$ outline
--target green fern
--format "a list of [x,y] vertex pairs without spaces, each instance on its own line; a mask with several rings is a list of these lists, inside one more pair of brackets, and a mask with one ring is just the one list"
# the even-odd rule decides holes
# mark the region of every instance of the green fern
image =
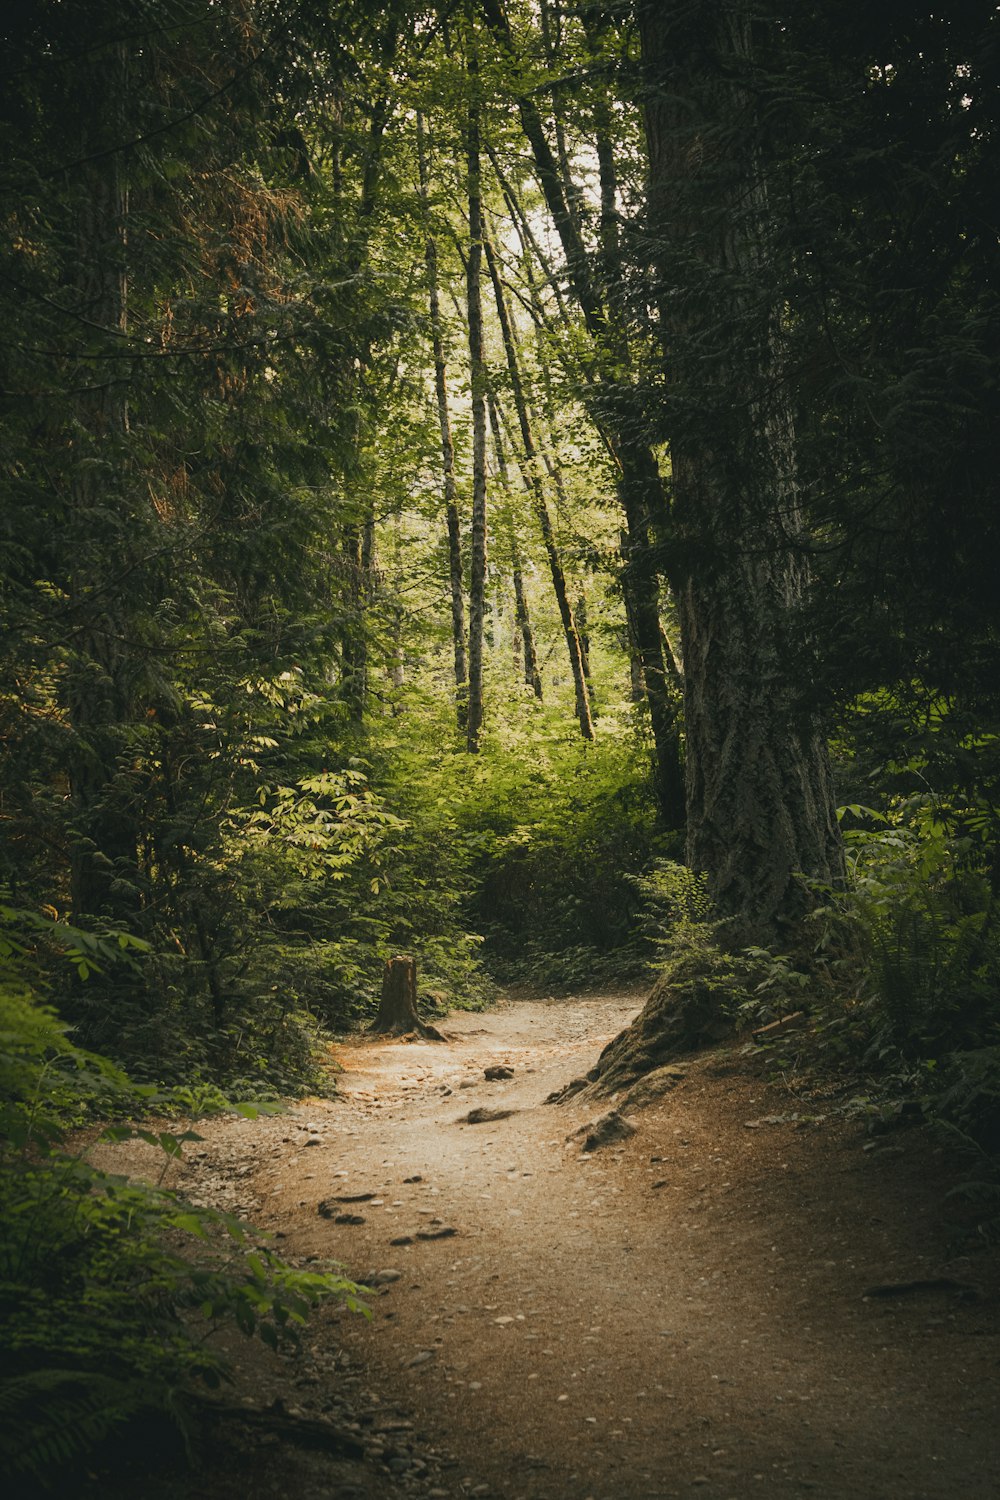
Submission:
[[152,1403],[153,1393],[143,1386],[99,1373],[57,1369],[38,1369],[0,1383],[0,1471],[8,1480],[19,1481],[29,1478],[47,1489],[55,1485],[61,1471],[99,1445],[143,1406]]

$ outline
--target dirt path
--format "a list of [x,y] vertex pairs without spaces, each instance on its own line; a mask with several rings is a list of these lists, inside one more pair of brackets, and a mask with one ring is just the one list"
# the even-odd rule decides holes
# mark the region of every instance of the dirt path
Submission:
[[[794,1080],[767,1082],[738,1049],[693,1061],[674,1090],[635,1115],[636,1135],[588,1155],[566,1137],[598,1112],[593,1105],[543,1106],[545,1095],[581,1072],[640,1005],[638,995],[509,1002],[491,1014],[448,1017],[449,1043],[360,1041],[340,1047],[341,1097],[274,1120],[213,1125],[195,1172],[207,1197],[250,1211],[294,1258],[335,1256],[355,1275],[380,1281],[371,1324],[345,1316],[321,1322],[309,1372],[299,1381],[300,1401],[348,1422],[366,1440],[369,1461],[332,1481],[322,1461],[286,1468],[272,1452],[253,1493],[294,1496],[491,1495],[508,1500],[616,1500],[696,1494],[726,1500],[812,1492],[830,1500],[993,1500],[1000,1491],[1000,1345],[995,1256],[948,1259],[934,1149],[918,1131],[870,1139],[859,1125],[789,1091]],[[943,1279],[956,1283],[866,1297],[872,1286]],[[514,1112],[490,1123],[457,1123],[477,1107]],[[485,1068],[509,1066],[512,1078],[487,1082]],[[337,1380],[348,1379],[348,1396],[337,1406]]]

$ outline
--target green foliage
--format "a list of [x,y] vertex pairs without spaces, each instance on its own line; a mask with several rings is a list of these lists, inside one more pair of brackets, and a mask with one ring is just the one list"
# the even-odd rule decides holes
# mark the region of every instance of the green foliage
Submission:
[[[875,831],[858,826],[844,831],[850,866],[850,889],[834,903],[852,922],[857,943],[858,993],[872,1020],[872,1046],[877,1051],[895,1052],[910,1060],[936,1058],[973,1047],[1000,1026],[1000,934],[997,930],[995,902],[983,869],[983,851],[966,833],[968,810],[949,808],[941,798],[923,794],[901,802]],[[848,810],[855,817],[872,816],[861,808]]]
[[519,723],[501,723],[487,734],[481,761],[462,774],[463,801],[457,811],[458,832],[470,850],[471,919],[486,934],[488,962],[500,978],[535,978],[554,985],[576,984],[609,972],[635,970],[643,960],[633,938],[638,905],[634,879],[657,850],[658,834],[652,797],[636,733],[627,719],[608,714],[597,720],[594,744],[584,744],[564,721],[537,709]]
[[727,923],[721,919],[710,894],[706,875],[672,861],[661,860],[634,882],[645,900],[640,924],[652,952],[658,985],[675,997],[675,1003],[689,1012],[691,1029],[730,1024],[740,1028],[762,1025],[799,1007],[812,980],[789,957],[756,947],[734,950],[727,941]]
[[1000,1159],[1000,1044],[952,1053],[934,1081],[933,1108],[935,1116],[957,1135],[961,1144],[977,1156]]
[[661,955],[668,954],[673,948],[678,934],[686,930],[710,932],[718,918],[705,875],[671,860],[657,860],[651,869],[634,879],[634,885],[643,898],[642,925],[654,950]]
[[790,968],[778,985],[803,984],[798,1003],[812,1018],[803,1042],[847,1076],[867,1076],[866,1109],[892,1120],[907,1099],[971,1162],[970,1179],[957,1190],[983,1233],[994,1236],[997,1222],[996,1158],[1000,1147],[1000,937],[995,896],[989,877],[993,856],[991,812],[926,790],[886,802],[885,811],[856,802],[839,809],[849,864],[845,888],[812,888],[816,903],[806,926],[814,941],[811,954],[794,962],[758,954],[773,969]]
[[[226,1360],[209,1341],[214,1331],[228,1324],[271,1345],[293,1338],[316,1303],[333,1296],[353,1310],[363,1310],[358,1288],[337,1273],[303,1272],[288,1266],[243,1223],[232,1216],[189,1204],[178,1193],[108,1174],[70,1150],[66,1128],[111,1102],[179,1105],[180,1100],[138,1089],[114,1064],[75,1045],[65,1024],[37,998],[24,977],[20,937],[10,933],[0,963],[0,1351],[4,1372],[0,1387],[0,1464],[8,1479],[47,1488],[59,1484],[63,1467],[77,1462],[131,1418],[152,1412],[183,1424],[187,1398],[227,1377]],[[196,1133],[119,1127],[104,1132],[112,1141],[135,1135],[162,1150],[167,1164]],[[72,953],[91,950],[78,931],[61,923],[55,937]],[[99,948],[103,962],[113,950],[106,943]]]

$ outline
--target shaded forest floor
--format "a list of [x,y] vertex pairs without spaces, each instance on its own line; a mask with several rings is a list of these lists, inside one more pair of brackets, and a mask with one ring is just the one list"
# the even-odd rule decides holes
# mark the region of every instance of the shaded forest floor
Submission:
[[[546,1107],[545,1096],[592,1065],[599,1049],[639,1009],[639,994],[507,1001],[491,1013],[453,1015],[442,1023],[448,1043],[350,1039],[337,1050],[344,1072],[336,1101],[304,1102],[282,1117],[209,1123],[177,1181],[197,1199],[242,1212],[271,1233],[294,1263],[333,1256],[356,1278],[378,1280],[371,1322],[332,1309],[315,1317],[299,1356],[282,1359],[240,1344],[236,1400],[330,1421],[357,1450],[353,1457],[311,1450],[276,1430],[223,1423],[193,1474],[133,1472],[125,1490],[157,1500],[304,1500],[494,1496],[501,1500],[623,1500],[696,1494],[721,1500],[811,1492],[831,1500],[992,1499],[1000,1490],[1000,1256],[957,1250],[944,1158],[920,1130],[870,1137],[861,1121],[741,1043],[694,1058],[672,1091],[630,1115],[637,1133],[587,1154],[573,1132],[608,1107],[581,1100]],[[513,1111],[503,1119],[461,1123],[478,1108]],[[509,1067],[512,1077],[488,1082],[485,1068]]]

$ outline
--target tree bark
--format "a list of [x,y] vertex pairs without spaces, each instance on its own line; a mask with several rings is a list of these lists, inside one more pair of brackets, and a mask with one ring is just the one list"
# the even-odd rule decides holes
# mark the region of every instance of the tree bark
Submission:
[[527,603],[524,591],[523,578],[519,559],[516,555],[513,570],[513,581],[515,593],[515,615],[523,646],[523,667],[525,683],[532,687],[535,696],[540,702],[543,697],[543,688]]
[[[437,247],[435,239],[428,228],[425,250],[438,419],[441,438],[443,490],[448,540],[449,576],[457,721],[460,729],[466,729],[468,698],[468,679],[460,517],[458,508],[454,449],[449,410],[447,374],[439,289]],[[418,167],[420,186],[425,212],[429,212],[429,177],[425,131],[422,116],[417,114]]]
[[659,503],[660,475],[651,453],[643,448],[614,443],[619,462],[618,497],[626,520],[625,549],[623,556],[622,585],[630,633],[641,668],[654,745],[654,786],[663,821],[668,828],[684,828],[687,815],[684,778],[680,749],[680,725],[668,687],[668,679],[664,661],[659,598],[660,588],[650,535],[650,505]]
[[589,657],[590,649],[590,638],[588,632],[588,614],[585,594],[581,592],[578,599],[574,616],[576,622],[579,639],[582,665],[584,677],[589,687],[591,674]]
[[789,668],[808,586],[797,485],[794,431],[782,354],[780,244],[769,210],[761,132],[754,105],[750,10],[742,4],[724,8],[699,0],[683,7],[644,4],[640,19],[649,164],[650,250],[656,266],[665,361],[672,388],[668,416],[672,469],[674,530],[679,539],[677,587],[684,664],[689,864],[709,874],[712,894],[745,942],[774,940],[804,907],[800,876],[836,882],[843,869],[826,746],[818,724]]
[[487,547],[486,486],[486,371],[484,354],[481,279],[483,244],[483,223],[481,189],[479,75],[474,39],[470,39],[470,51],[467,65],[470,93],[467,117],[466,152],[468,175],[469,251],[467,266],[467,304],[473,434],[473,488],[470,571],[467,747],[470,753],[479,752],[484,712],[483,695],[483,649]]
[[421,1021],[417,1010],[416,959],[407,955],[397,955],[386,962],[383,978],[380,1007],[371,1028],[373,1034],[409,1034],[415,1032],[429,1040],[445,1040],[435,1028]]

